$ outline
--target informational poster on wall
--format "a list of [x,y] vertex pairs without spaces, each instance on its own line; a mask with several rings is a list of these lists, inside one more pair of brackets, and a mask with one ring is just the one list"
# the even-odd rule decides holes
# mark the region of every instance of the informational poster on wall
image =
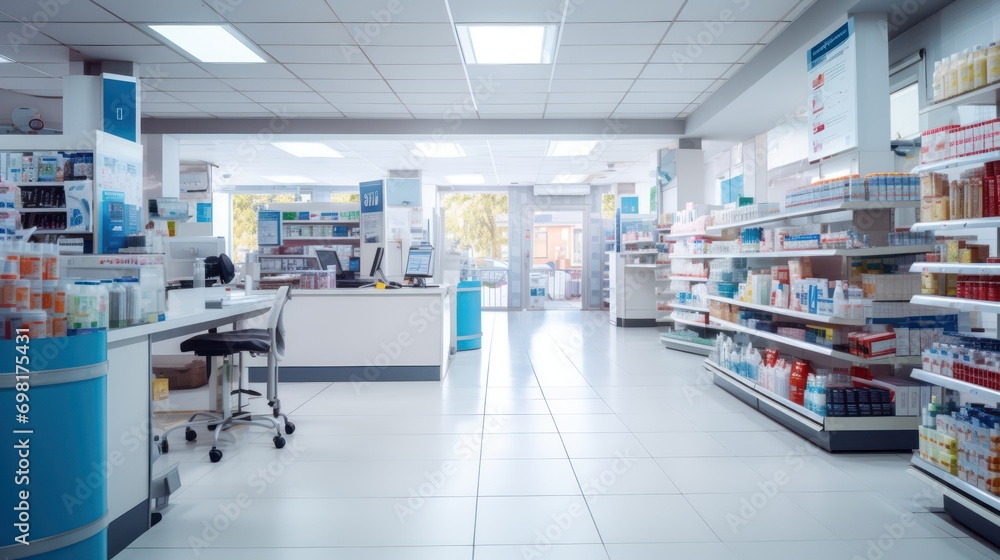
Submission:
[[280,246],[282,243],[282,233],[281,231],[282,211],[258,210],[257,231],[257,241],[259,247],[267,247]]
[[96,251],[103,254],[116,253],[118,249],[125,247],[128,235],[137,232],[141,229],[142,199],[142,149],[141,145],[98,131],[96,140],[95,163],[95,199],[100,206],[94,210],[97,217],[96,232]]
[[855,148],[858,143],[856,61],[857,52],[853,18],[849,18],[843,26],[807,51],[807,71],[809,82],[809,160],[816,161]]

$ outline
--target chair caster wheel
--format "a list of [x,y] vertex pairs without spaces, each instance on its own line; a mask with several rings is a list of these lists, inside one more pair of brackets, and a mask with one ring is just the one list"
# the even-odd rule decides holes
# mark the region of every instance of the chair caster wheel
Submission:
[[284,438],[281,436],[275,436],[273,439],[274,444],[276,449],[280,449],[284,447],[286,442]]
[[295,424],[291,422],[286,422],[285,427],[285,432],[286,434],[290,434],[294,433],[295,429]]
[[161,454],[167,454],[169,451],[169,445],[167,440],[163,439],[160,445],[160,448]]
[[209,453],[209,457],[211,462],[215,463],[219,462],[222,458],[223,454],[221,450],[216,449],[212,449]]
[[186,441],[191,442],[196,440],[197,439],[197,435],[196,431],[188,427],[185,431],[185,437]]

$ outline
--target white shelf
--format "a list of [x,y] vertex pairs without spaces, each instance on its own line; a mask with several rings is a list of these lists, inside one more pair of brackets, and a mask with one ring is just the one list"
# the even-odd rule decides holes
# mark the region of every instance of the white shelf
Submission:
[[771,332],[756,330],[716,318],[710,318],[712,322],[726,329],[773,341],[813,353],[857,364],[874,365],[891,365],[895,364],[918,365],[921,361],[921,356],[892,356],[876,358],[865,358],[804,341],[786,337]]
[[666,279],[673,281],[679,281],[700,282],[708,282],[708,278],[704,278],[684,276],[670,276]]
[[675,239],[691,237],[700,237],[714,239],[720,239],[724,237],[718,233],[716,233],[705,231],[695,232],[686,233],[680,232],[676,233],[672,232],[664,235],[665,238]]
[[911,373],[912,377],[919,380],[979,397],[990,399],[996,402],[1000,402],[1000,391],[986,388],[975,384],[919,369],[914,369]]
[[910,272],[915,273],[940,273],[970,275],[1000,275],[1000,264],[995,264],[977,263],[973,264],[965,263],[936,263],[918,262],[911,265]]
[[333,236],[322,236],[318,237],[298,236],[283,236],[283,242],[294,241],[318,241],[337,240],[348,241],[352,240],[356,241],[362,239],[359,237],[339,236],[341,237]]
[[960,496],[969,497],[991,509],[991,516],[990,521],[995,525],[1000,525],[1000,497],[985,491],[945,471],[922,459],[919,455],[915,454],[911,460],[911,465],[919,472],[931,478],[943,483],[936,486],[943,491],[946,496],[958,492]]
[[79,183],[92,181],[92,179],[81,179],[77,180],[73,180],[60,182],[47,182],[49,181],[41,182],[15,182],[14,184],[19,187],[38,187],[61,186],[65,186],[70,183]]
[[659,268],[670,265],[666,264],[624,264],[625,268],[637,268],[654,269]]
[[803,418],[822,427],[826,417],[809,410],[802,406],[776,394],[758,385],[751,379],[741,376],[730,370],[710,360],[706,360],[705,365],[709,368],[730,378],[749,389],[774,401]]
[[979,88],[970,92],[949,98],[930,105],[919,111],[920,115],[931,113],[950,107],[957,106],[996,106],[998,98],[997,91],[1000,87],[1000,83],[996,83]]
[[19,213],[64,213],[68,212],[66,208],[16,208],[15,210]]
[[671,313],[670,318],[676,323],[693,327],[707,329],[725,331],[732,330],[727,327],[722,325],[693,321],[677,317]]
[[671,259],[685,259],[689,260],[706,259],[719,258],[715,255],[703,254],[681,254],[667,253]]
[[[935,251],[935,245],[910,245],[908,246],[892,246],[857,249],[829,249],[807,250],[792,250],[775,252],[733,253],[706,255],[698,255],[697,258],[718,259],[751,258],[786,258],[809,257],[870,257],[925,253]],[[682,259],[686,257],[672,255],[671,259]]]
[[653,229],[655,230],[653,231],[664,233],[669,233],[671,230],[671,228],[664,228],[658,227]]
[[955,230],[990,228],[1000,228],[1000,217],[989,217],[985,218],[964,219],[932,222],[920,222],[911,226],[911,231],[917,232],[924,231]]
[[829,324],[852,326],[863,326],[867,324],[866,319],[841,318],[790,310],[789,309],[757,304],[743,302],[733,299],[709,295],[708,300],[735,305],[739,307],[774,313],[779,315],[801,319],[811,322]]
[[608,251],[607,253],[610,255],[655,255],[660,252],[656,250],[632,250],[630,251]]
[[799,210],[795,210],[788,212],[781,212],[761,217],[730,223],[710,226],[705,229],[709,232],[718,232],[734,228],[781,221],[787,219],[797,218],[837,212],[848,211],[891,210],[895,208],[919,208],[920,201],[846,201],[836,205]]
[[910,303],[927,305],[954,309],[960,311],[974,311],[1000,314],[1000,302],[993,302],[945,296],[921,295],[915,295],[910,298]]
[[341,224],[354,224],[361,223],[357,220],[282,220],[282,225],[318,225]]
[[661,335],[661,343],[667,348],[706,356],[710,355],[714,347],[709,345],[706,345],[690,342],[668,337],[665,335]]
[[705,307],[701,307],[675,303],[671,301],[670,305],[675,309],[688,310],[690,311],[708,313],[710,308]]
[[652,244],[656,244],[658,242],[652,238],[647,240],[629,241],[623,241],[622,244],[625,245]]
[[917,165],[910,172],[914,174],[925,172],[935,171],[952,168],[965,167],[983,164],[987,162],[1000,159],[1000,150],[995,150],[988,153],[957,157],[929,163]]

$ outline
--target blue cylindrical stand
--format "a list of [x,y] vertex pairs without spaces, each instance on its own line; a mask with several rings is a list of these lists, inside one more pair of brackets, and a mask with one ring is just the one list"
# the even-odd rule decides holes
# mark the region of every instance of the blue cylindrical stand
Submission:
[[481,348],[482,336],[482,305],[481,300],[482,286],[481,281],[463,281],[458,284],[457,291],[456,320],[456,345],[458,351],[471,350]]

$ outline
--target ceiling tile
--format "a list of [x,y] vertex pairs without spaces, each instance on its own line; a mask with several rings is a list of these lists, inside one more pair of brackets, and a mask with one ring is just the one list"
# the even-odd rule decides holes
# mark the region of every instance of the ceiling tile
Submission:
[[646,23],[567,23],[564,27],[560,42],[560,46],[575,45],[624,45],[659,44],[670,24],[665,22],[650,22]]
[[310,88],[300,80],[296,79],[228,79],[223,81],[238,91],[308,91]]
[[551,87],[551,92],[626,92],[632,85],[635,80],[627,79],[610,79],[606,80],[598,79],[592,80],[553,80]]
[[152,112],[142,111],[143,116],[149,118],[155,118],[168,119],[172,118],[176,119],[187,118],[215,118],[214,116],[207,113],[195,111],[189,112],[179,112],[175,113],[167,112]]
[[691,103],[700,94],[695,92],[676,92],[664,91],[660,92],[638,91],[632,91],[624,97],[623,102],[631,104],[636,103]]
[[552,70],[552,65],[526,64],[520,64],[518,65],[469,65],[467,66],[470,79],[502,80],[515,79],[538,79],[549,80]]
[[645,64],[564,64],[560,63],[555,66],[554,79],[634,79],[638,76]]
[[413,93],[401,92],[397,94],[400,99],[409,106],[419,105],[417,106],[430,105],[452,107],[456,104],[463,104],[470,101],[471,95],[469,92],[461,93]]
[[712,85],[715,81],[714,79],[638,79],[630,91],[653,92],[692,92],[696,93],[704,91]]
[[562,104],[550,102],[546,107],[546,114],[555,113],[590,114],[602,114],[607,115],[614,111],[618,104],[616,103],[574,103]]
[[656,113],[668,113],[673,114],[683,110],[687,107],[688,103],[655,103],[651,104],[643,103],[622,103],[616,110],[617,113],[641,113],[645,114]]
[[765,2],[758,2],[723,0],[700,0],[696,2],[688,2],[679,16],[677,20],[695,21],[780,21],[800,0],[769,0]]
[[271,23],[304,22],[334,22],[338,19],[328,5],[321,1],[311,0],[226,0],[212,2],[221,15],[231,22],[242,23],[250,22]]
[[695,63],[734,63],[750,49],[751,45],[707,45],[703,46],[695,44],[682,45],[666,44],[658,48],[652,58],[651,62],[658,63],[688,64]]
[[570,2],[566,19],[567,23],[592,22],[661,22],[672,21],[677,14],[684,0],[659,0],[655,2],[601,2],[597,1],[581,2]]
[[560,47],[557,57],[557,63],[606,63],[610,64],[627,63],[643,63],[647,61],[655,49],[655,45],[603,45],[599,46],[593,45],[589,46],[572,45]]
[[472,81],[473,89],[479,97],[487,96],[496,93],[548,92],[549,80],[487,80],[479,79]]
[[524,93],[494,93],[486,95],[477,96],[477,104],[481,105],[486,104],[492,105],[499,104],[545,104],[548,94],[540,92],[526,92]]
[[237,26],[239,30],[251,40],[259,45],[355,45],[354,40],[343,24],[334,22],[324,22],[322,23],[283,23],[279,25],[272,23],[244,23]]
[[279,113],[283,113],[295,115],[304,113],[315,114],[326,112],[339,115],[339,112],[330,103],[262,103],[261,105],[267,109]]
[[611,111],[578,113],[552,111],[550,106],[546,111],[543,118],[548,119],[603,119],[607,118],[611,115]]
[[140,100],[144,109],[146,104],[151,103],[174,103],[178,102],[178,99],[171,95],[163,92],[155,91],[144,91],[146,90],[140,92]]
[[[69,1],[58,2],[58,8],[52,13],[44,12],[48,22],[102,22],[121,21],[117,17],[91,2]],[[6,2],[2,10],[14,18],[23,21],[34,21],[40,10],[39,2]],[[0,18],[6,20],[0,13]]]
[[677,22],[669,30],[663,44],[688,44],[692,42],[696,44],[749,44],[759,42],[774,24],[769,22]]
[[61,43],[71,45],[141,45],[160,44],[158,41],[126,23],[49,23],[43,27],[44,33],[56,39]]
[[700,63],[696,64],[649,64],[639,77],[643,79],[649,78],[656,79],[675,79],[679,78],[694,79],[712,79],[720,77],[724,72],[730,68],[731,64],[723,64]]
[[215,114],[239,112],[242,113],[271,113],[256,103],[194,103],[192,104],[196,109]]
[[173,102],[144,102],[141,106],[141,111],[144,113],[161,113],[159,114],[184,112],[186,113],[197,112],[199,110],[187,103]]
[[392,22],[388,24],[376,24],[352,23],[346,24],[346,28],[359,45],[366,46],[370,45],[393,46],[455,46],[456,42],[454,29],[450,24],[442,23],[402,23]]
[[156,89],[167,92],[180,91],[232,91],[232,88],[223,82],[215,79],[171,79],[163,79],[157,82]]
[[337,103],[334,106],[343,113],[370,113],[393,114],[408,114],[406,107],[401,104],[395,104],[351,103]]
[[746,53],[739,59],[738,63],[746,63],[759,53],[766,45],[753,45],[747,53]]
[[343,22],[374,22],[382,26],[386,22],[448,22],[449,18],[445,7],[445,3],[437,0],[410,0],[406,1],[366,0],[326,0]]
[[182,63],[151,63],[139,65],[139,76],[144,80],[152,80],[170,78],[209,78],[213,77],[207,71],[196,64],[188,62]]
[[698,96],[693,102],[694,104],[699,105],[703,103],[708,100],[708,98],[713,94],[709,93],[703,93]]
[[4,63],[0,65],[0,78],[45,78],[49,76],[31,67],[19,64]]
[[16,91],[23,91],[32,90],[37,91],[62,92],[63,87],[61,78],[43,77],[39,74],[35,74],[35,76],[25,77],[18,77],[4,78],[1,88]]
[[325,100],[336,105],[343,103],[352,104],[360,103],[371,104],[401,104],[399,99],[394,93],[376,92],[340,92],[338,93],[323,93],[322,96]]
[[412,119],[413,117],[408,113],[403,114],[387,113],[348,112],[342,112],[346,118],[357,119],[392,119],[396,120],[401,119]]
[[321,95],[312,91],[290,92],[282,91],[280,92],[246,92],[244,95],[252,101],[259,103],[274,103],[278,102],[295,103],[321,103],[325,101]]
[[24,65],[44,74],[53,77],[63,77],[70,74],[70,63],[26,63]]
[[455,105],[448,104],[438,105],[428,104],[424,105],[418,104],[406,104],[411,113],[420,118],[437,118],[444,119],[451,115],[455,115],[457,112]]
[[544,111],[545,105],[540,103],[532,104],[492,104],[480,103],[477,109],[480,114],[521,113],[536,113],[540,114]]
[[386,79],[392,80],[399,79],[413,80],[418,79],[446,79],[465,80],[465,72],[461,64],[405,64],[401,65],[381,64],[377,66],[378,72]]
[[623,94],[619,92],[588,92],[584,93],[576,92],[554,92],[548,95],[548,103],[567,103],[572,104],[585,103],[617,103],[622,100]]
[[203,64],[202,67],[213,75],[219,78],[224,79],[254,78],[259,79],[297,79],[297,77],[281,65],[272,63],[262,64],[228,64],[215,63],[211,64]]
[[306,79],[306,84],[314,90],[321,93],[326,92],[392,92],[384,80],[371,80],[361,79],[357,80],[345,79]]
[[776,37],[790,25],[788,22],[779,22],[772,29],[767,32],[759,42],[767,44],[774,40]]
[[457,46],[375,46],[362,47],[371,62],[377,66],[384,64],[460,64],[462,60]]
[[426,93],[435,93],[439,92],[454,93],[465,93],[469,92],[469,85],[467,81],[463,80],[389,80],[389,84],[395,92]]
[[60,45],[4,45],[0,44],[0,54],[15,61],[28,63],[35,62],[67,62],[70,58],[70,49]]
[[364,80],[381,78],[373,65],[367,64],[285,64],[284,66],[300,78],[309,79],[359,79]]
[[17,22],[4,22],[0,24],[0,44],[9,45],[32,45],[57,44],[57,41],[47,36],[35,26],[24,24]]
[[168,47],[157,45],[130,46],[126,48],[119,46],[88,46],[72,45],[73,48],[90,58],[106,60],[122,60],[140,63],[162,63],[187,62],[189,61]]
[[246,103],[251,101],[241,93],[236,91],[197,91],[187,92],[175,91],[168,94],[183,102],[196,104],[205,103]]
[[561,14],[564,4],[564,0],[506,0],[502,2],[456,1],[451,3],[452,14],[456,23],[522,23],[526,22],[541,23],[558,23],[561,18]]
[[344,118],[344,115],[331,106],[330,110],[314,113],[304,111],[293,113],[287,113],[274,112],[278,117],[293,116],[296,118],[310,118],[333,119],[335,118],[340,119]]
[[358,63],[367,64],[368,62],[362,51],[355,46],[349,45],[327,45],[323,46],[317,45],[267,45],[261,47],[280,63],[329,63],[346,64]]
[[[167,2],[138,2],[134,0],[91,0],[96,4],[102,6],[124,20],[132,22],[159,23],[176,23],[180,21],[186,23],[213,23],[223,21],[222,17],[200,0],[171,0]],[[213,2],[225,7],[229,2]]]
[[720,77],[723,79],[729,79],[739,71],[743,66],[742,64],[735,64],[729,69]]

